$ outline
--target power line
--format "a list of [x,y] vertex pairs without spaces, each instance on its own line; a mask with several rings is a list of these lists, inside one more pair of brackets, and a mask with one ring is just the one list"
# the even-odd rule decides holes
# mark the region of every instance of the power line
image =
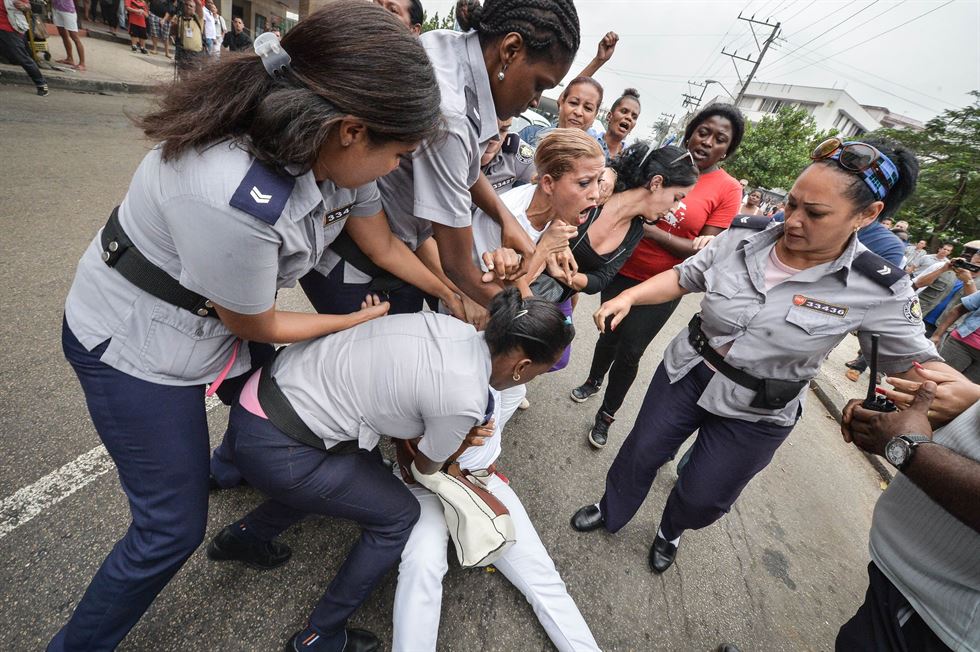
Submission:
[[[888,6],[885,10],[863,22],[857,25],[848,28],[853,31],[862,26],[879,18],[885,14],[895,9],[904,4],[908,0],[902,0],[899,2]],[[777,68],[780,67],[788,67],[794,65],[792,61],[781,64],[780,65],[778,60],[769,65]],[[769,66],[768,72],[772,73],[773,68]],[[801,46],[796,50],[803,49],[806,46]]]
[[774,64],[791,55],[801,48],[813,42],[832,31],[879,2],[879,0],[872,0],[872,2],[861,9],[860,9],[826,30],[790,52],[778,58],[770,63]]
[[795,18],[802,13],[808,9],[814,4],[815,4],[816,0],[812,0],[800,10],[795,13],[782,22],[786,23]]

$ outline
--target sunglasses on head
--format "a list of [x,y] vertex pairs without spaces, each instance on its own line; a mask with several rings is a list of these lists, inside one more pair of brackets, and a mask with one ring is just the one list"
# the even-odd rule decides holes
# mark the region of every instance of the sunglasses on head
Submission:
[[879,200],[883,200],[898,180],[899,176],[897,167],[888,157],[872,145],[857,141],[844,141],[835,136],[819,144],[810,155],[812,160],[835,160],[842,169],[861,175],[868,186]]

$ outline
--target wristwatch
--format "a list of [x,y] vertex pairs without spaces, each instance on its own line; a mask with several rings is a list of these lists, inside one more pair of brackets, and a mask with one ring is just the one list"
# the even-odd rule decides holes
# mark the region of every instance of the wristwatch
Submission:
[[918,446],[924,443],[932,443],[932,439],[924,435],[916,434],[903,434],[890,439],[885,446],[885,456],[889,463],[890,463],[900,471],[904,470],[912,458],[915,450]]

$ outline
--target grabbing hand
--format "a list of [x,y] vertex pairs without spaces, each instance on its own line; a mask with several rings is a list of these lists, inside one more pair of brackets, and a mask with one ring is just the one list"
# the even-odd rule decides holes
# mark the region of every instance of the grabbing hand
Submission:
[[633,302],[623,294],[621,294],[602,304],[593,316],[594,321],[601,334],[606,332],[607,324],[610,331],[614,330],[630,311]]
[[717,236],[714,235],[699,235],[694,238],[692,245],[695,251],[699,251],[709,245],[712,240]]
[[884,395],[901,409],[906,409],[912,404],[916,393],[924,381],[931,381],[937,385],[934,399],[927,417],[935,428],[948,423],[980,399],[980,385],[974,383],[958,372],[951,370],[938,371],[916,365],[915,374],[923,381],[917,381],[894,377],[888,377],[884,380],[895,388],[891,390],[884,390]]
[[462,302],[465,316],[464,320],[475,327],[479,331],[485,330],[489,319],[489,314],[488,310],[478,303],[474,301],[465,295],[462,295]]
[[387,313],[390,308],[390,303],[382,300],[377,294],[368,294],[365,298],[361,305],[361,309],[353,314],[357,319],[357,323],[363,323],[375,318],[383,316]]
[[577,235],[578,231],[577,227],[569,225],[561,220],[553,220],[542,235],[538,242],[537,247],[538,250],[548,254],[554,254],[567,249],[569,241]]
[[491,418],[486,424],[476,425],[469,431],[464,440],[464,447],[483,446],[486,438],[494,436],[495,421]]
[[613,56],[619,37],[617,33],[610,31],[605,34],[598,44],[596,59],[604,63],[608,61]]
[[535,253],[535,246],[526,232],[514,218],[502,222],[501,234],[502,238],[502,246],[510,249],[518,255],[518,263],[514,270],[510,270],[500,279],[515,280],[527,273],[529,261]]
[[549,255],[546,260],[546,266],[549,275],[574,289],[573,284],[575,276],[578,270],[576,261],[568,246],[563,250]]
[[955,274],[958,279],[964,283],[966,283],[971,280],[973,280],[973,275],[970,270],[956,267],[954,268]]
[[852,442],[866,452],[883,456],[885,446],[890,439],[903,434],[920,434],[932,437],[932,430],[927,414],[935,396],[937,386],[934,382],[928,381],[921,384],[907,409],[891,412],[880,412],[863,408],[861,399],[853,399],[844,408],[841,427],[843,437],[846,442]]
[[502,247],[492,251],[482,253],[482,259],[488,271],[482,275],[483,282],[492,282],[496,280],[512,280],[524,275],[524,259],[522,255],[510,248]]

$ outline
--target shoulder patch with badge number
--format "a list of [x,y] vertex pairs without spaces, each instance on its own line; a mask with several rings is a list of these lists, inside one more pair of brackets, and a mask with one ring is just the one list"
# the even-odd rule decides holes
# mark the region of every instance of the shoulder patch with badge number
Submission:
[[533,162],[535,150],[529,144],[522,142],[519,147],[516,156],[519,161],[524,164],[529,164]]
[[812,298],[797,294],[793,298],[794,305],[816,311],[821,313],[843,318],[845,317],[849,309],[848,307],[831,304],[821,300]]
[[765,216],[745,215],[736,215],[731,224],[731,228],[747,228],[761,231],[767,228],[771,221],[771,219]]
[[351,203],[339,208],[328,211],[325,215],[324,221],[324,225],[329,225],[344,218],[349,215],[355,203]]
[[295,186],[296,178],[280,174],[258,161],[254,161],[230,200],[229,204],[258,219],[271,225],[276,225]]
[[917,295],[913,295],[908,299],[903,308],[903,312],[906,319],[913,324],[922,322],[923,318],[921,306]]

